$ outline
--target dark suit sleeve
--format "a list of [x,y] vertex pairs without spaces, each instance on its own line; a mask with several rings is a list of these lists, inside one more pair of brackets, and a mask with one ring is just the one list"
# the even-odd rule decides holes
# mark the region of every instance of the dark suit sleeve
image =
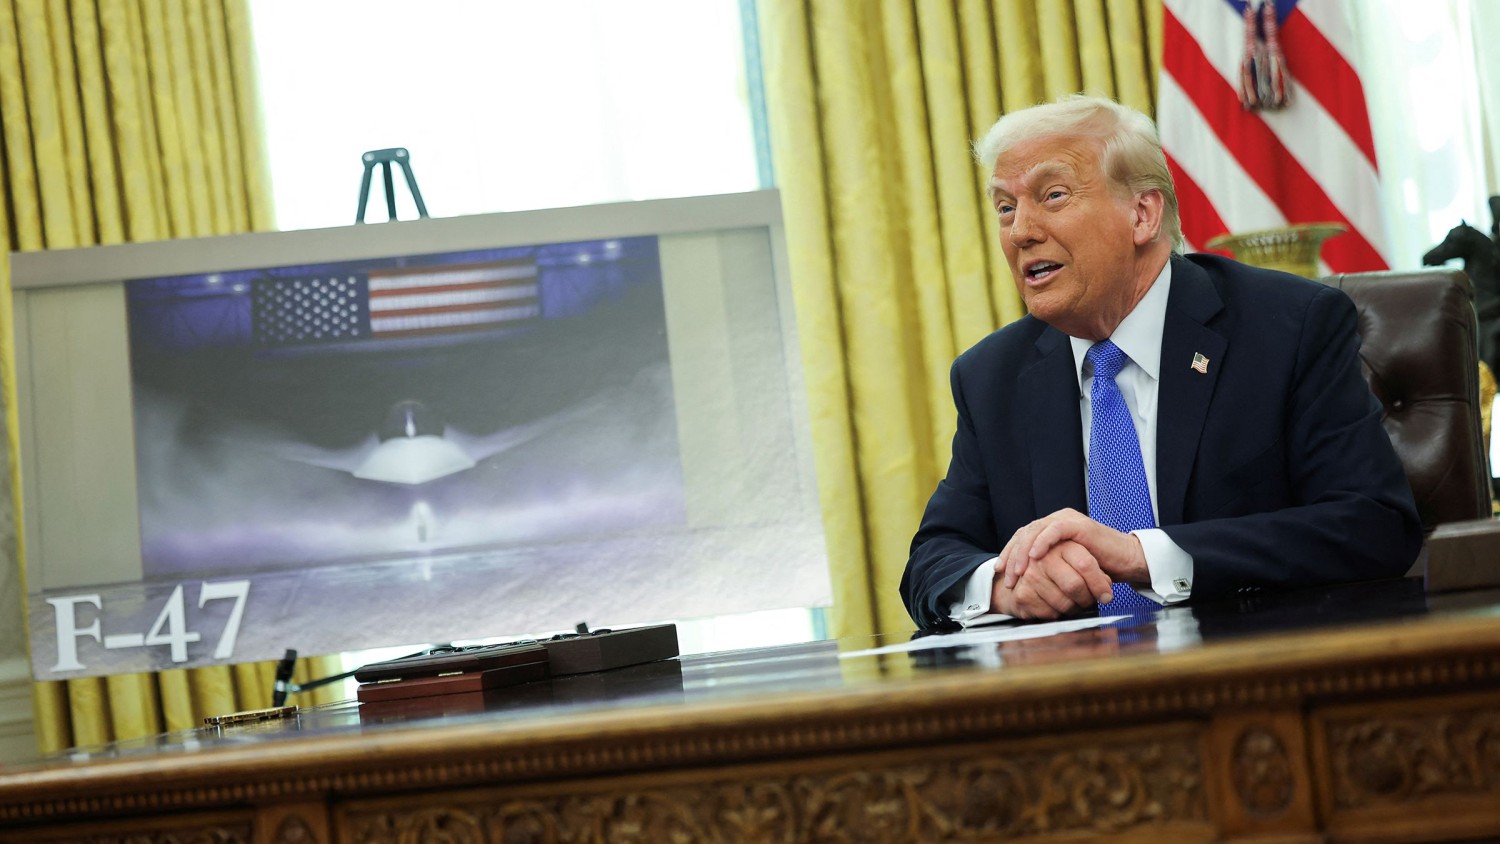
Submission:
[[972,417],[964,397],[959,361],[950,369],[950,379],[958,416],[949,470],[929,501],[913,543],[899,590],[910,614],[921,628],[941,627],[949,622],[949,606],[961,597],[963,587],[972,571],[999,551],[990,495]]
[[[1235,495],[1210,511],[1189,513],[1185,524],[1163,527],[1167,535],[1194,558],[1193,598],[1213,598],[1254,587],[1291,587],[1403,575],[1421,547],[1421,528],[1406,477],[1381,422],[1382,409],[1360,373],[1355,307],[1343,292],[1326,287],[1309,300],[1298,337],[1290,395],[1285,398],[1279,451],[1235,479]],[[1279,498],[1281,506],[1266,506]],[[1200,453],[1199,461],[1213,458]]]

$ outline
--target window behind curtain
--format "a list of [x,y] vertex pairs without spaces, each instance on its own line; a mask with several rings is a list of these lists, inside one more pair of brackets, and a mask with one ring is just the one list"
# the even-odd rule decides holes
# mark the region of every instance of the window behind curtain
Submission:
[[[428,211],[435,217],[754,190],[761,185],[738,0],[555,0],[446,0],[438,4],[388,0],[253,0],[252,15],[276,217],[282,230],[346,225],[354,221],[364,150],[406,146]],[[373,182],[366,221],[387,219],[379,176]],[[399,217],[414,218],[415,209],[398,175],[396,192]]]

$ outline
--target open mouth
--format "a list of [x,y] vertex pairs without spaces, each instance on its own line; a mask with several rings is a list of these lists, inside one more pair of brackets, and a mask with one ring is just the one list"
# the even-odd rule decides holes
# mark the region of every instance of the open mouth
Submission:
[[1040,282],[1050,277],[1062,268],[1061,264],[1048,261],[1039,261],[1026,265],[1023,271],[1028,282]]

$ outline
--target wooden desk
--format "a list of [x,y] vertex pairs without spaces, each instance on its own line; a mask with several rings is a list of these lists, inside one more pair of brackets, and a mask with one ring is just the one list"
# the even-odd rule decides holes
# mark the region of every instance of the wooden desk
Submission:
[[374,717],[351,702],[306,712],[295,723],[176,734],[0,774],[0,838],[7,841],[258,842],[392,841],[493,842],[906,842],[1026,840],[1205,841],[1226,838],[1363,841],[1439,840],[1500,834],[1500,591],[1428,601],[1413,581],[1355,586],[1181,611],[1153,621],[1024,642],[840,660],[837,653],[870,646],[867,639],[703,656],[492,702],[488,712],[436,717]]

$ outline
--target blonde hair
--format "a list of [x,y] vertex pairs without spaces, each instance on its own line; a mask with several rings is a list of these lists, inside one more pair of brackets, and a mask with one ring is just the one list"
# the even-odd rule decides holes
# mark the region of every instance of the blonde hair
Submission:
[[992,173],[999,157],[1024,140],[1044,136],[1094,136],[1102,141],[1101,167],[1111,180],[1134,195],[1151,190],[1158,190],[1164,199],[1163,230],[1170,238],[1175,252],[1182,252],[1185,248],[1175,190],[1154,123],[1147,115],[1108,99],[1077,94],[1055,101],[1004,114],[974,145],[974,155],[987,173]]

